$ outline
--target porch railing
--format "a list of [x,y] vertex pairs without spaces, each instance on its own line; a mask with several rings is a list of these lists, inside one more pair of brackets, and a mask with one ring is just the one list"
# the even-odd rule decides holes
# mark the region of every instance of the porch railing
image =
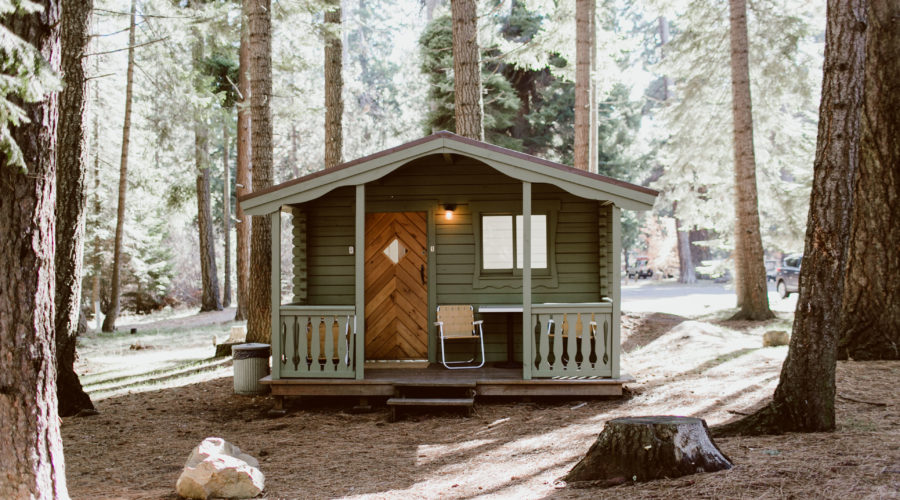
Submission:
[[279,364],[278,377],[283,378],[355,378],[355,358],[356,310],[355,306],[309,306],[281,305],[279,314],[278,337],[273,344],[273,361]]
[[532,377],[610,377],[612,373],[612,362],[618,351],[614,350],[612,336],[612,304],[608,302],[595,303],[549,304],[533,304],[531,309],[532,329],[533,334],[529,336],[532,343]]

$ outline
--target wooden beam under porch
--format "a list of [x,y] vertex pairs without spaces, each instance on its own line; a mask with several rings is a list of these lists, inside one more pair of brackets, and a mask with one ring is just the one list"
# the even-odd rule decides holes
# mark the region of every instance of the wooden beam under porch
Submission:
[[424,368],[366,368],[365,380],[343,379],[287,379],[273,380],[267,376],[260,382],[269,386],[274,396],[333,396],[388,397],[395,395],[395,386],[443,387],[468,385],[474,388],[476,396],[569,396],[573,397],[594,396],[621,396],[624,384],[635,382],[634,378],[626,374],[616,378],[586,377],[565,377],[523,380],[521,369],[486,367],[475,369],[449,371],[436,363]]

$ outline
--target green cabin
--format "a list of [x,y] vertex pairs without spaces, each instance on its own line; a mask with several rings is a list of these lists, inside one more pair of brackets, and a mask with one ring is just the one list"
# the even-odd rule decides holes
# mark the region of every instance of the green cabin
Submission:
[[[402,381],[469,384],[478,395],[617,395],[629,377],[620,373],[620,210],[649,210],[658,195],[656,191],[449,133],[439,133],[245,196],[239,201],[246,214],[269,217],[272,231],[272,374],[263,381],[270,384],[274,395],[321,395],[390,396]],[[435,325],[438,305],[470,305],[482,329],[483,357],[476,342],[441,342],[440,328]],[[292,252],[292,297],[281,297],[281,252]],[[440,360],[472,358],[487,361],[479,368],[447,370]],[[292,248],[281,248],[283,219],[290,218]]]

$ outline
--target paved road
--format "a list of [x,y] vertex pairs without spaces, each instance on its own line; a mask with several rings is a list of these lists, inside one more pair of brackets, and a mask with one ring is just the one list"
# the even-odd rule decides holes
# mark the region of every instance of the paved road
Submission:
[[[622,307],[623,311],[642,312],[662,312],[684,316],[695,316],[713,312],[722,309],[735,308],[736,296],[732,284],[719,284],[704,280],[695,284],[685,285],[670,280],[664,281],[644,280],[630,281],[622,286]],[[776,292],[773,284],[769,283],[769,304],[773,311],[782,312],[793,312],[796,308],[797,294],[792,294],[786,299],[781,299]]]

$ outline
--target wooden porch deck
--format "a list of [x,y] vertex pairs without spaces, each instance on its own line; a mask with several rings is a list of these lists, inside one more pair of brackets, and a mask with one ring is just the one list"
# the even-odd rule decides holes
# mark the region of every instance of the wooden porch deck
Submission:
[[487,366],[478,369],[448,370],[438,364],[432,364],[424,368],[365,368],[365,380],[345,379],[303,379],[299,378],[272,380],[270,376],[261,379],[261,383],[270,386],[273,396],[356,396],[363,397],[394,396],[396,387],[472,387],[477,396],[621,396],[623,384],[636,381],[630,375],[624,374],[620,378],[564,377],[522,380],[522,370]]

